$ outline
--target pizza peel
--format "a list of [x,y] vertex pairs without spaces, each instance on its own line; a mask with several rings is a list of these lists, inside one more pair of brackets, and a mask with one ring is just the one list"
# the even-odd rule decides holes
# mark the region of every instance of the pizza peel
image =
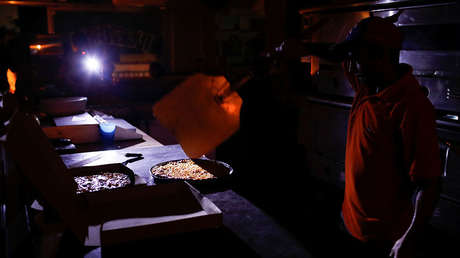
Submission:
[[227,139],[240,128],[240,111],[243,99],[234,91],[245,84],[252,76],[248,75],[236,83],[230,84],[224,76],[212,76],[199,73],[189,77],[180,84],[173,90],[161,99],[153,106],[153,113],[160,124],[169,130],[175,136],[185,153],[191,158],[197,158],[211,151]]

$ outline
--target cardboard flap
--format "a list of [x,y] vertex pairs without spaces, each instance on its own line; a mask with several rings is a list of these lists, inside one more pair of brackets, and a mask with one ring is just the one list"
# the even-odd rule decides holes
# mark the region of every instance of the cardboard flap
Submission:
[[90,224],[97,224],[116,219],[132,218],[155,217],[177,215],[192,213],[203,210],[200,204],[193,194],[190,188],[183,182],[175,183],[151,186],[143,186],[129,187],[103,191],[82,194],[88,203],[88,209],[91,211]]
[[148,218],[133,218],[109,221],[103,224],[100,232],[101,236],[100,242],[104,245],[114,244],[129,241],[134,241],[141,239],[164,236],[174,234],[219,227],[223,224],[223,219],[221,210],[207,198],[202,195],[190,185],[186,183],[202,209],[197,212],[178,215],[174,215]]
[[86,218],[79,206],[76,196],[76,184],[72,177],[66,173],[66,167],[61,159],[55,151],[52,145],[38,124],[33,115],[18,112],[11,121],[9,131],[7,137],[6,149],[21,171],[41,194],[47,203],[55,209],[56,209],[64,223],[68,225],[74,232],[79,239],[83,241],[87,232],[88,223]]

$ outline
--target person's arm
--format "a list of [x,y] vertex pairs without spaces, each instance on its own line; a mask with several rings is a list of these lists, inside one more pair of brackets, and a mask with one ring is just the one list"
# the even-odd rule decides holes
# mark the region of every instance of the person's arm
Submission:
[[433,213],[436,204],[439,198],[440,190],[440,179],[434,179],[422,182],[416,192],[415,210],[411,224],[405,233],[394,245],[391,251],[390,256],[397,258],[414,257],[415,243],[417,239],[425,229]]
[[407,231],[406,234],[413,234],[422,231],[425,227],[429,221],[432,215],[440,195],[440,179],[439,178],[423,182],[417,191],[416,196],[415,209],[413,218],[412,222]]
[[407,107],[401,123],[402,144],[404,151],[405,169],[408,170],[411,181],[418,187],[415,193],[416,194],[415,207],[412,221],[404,234],[395,243],[389,255],[398,258],[413,257],[415,249],[415,243],[419,238],[428,224],[431,217],[440,194],[441,178],[441,164],[438,139],[436,131],[435,113],[434,109],[427,99],[423,99],[423,101],[418,101]]

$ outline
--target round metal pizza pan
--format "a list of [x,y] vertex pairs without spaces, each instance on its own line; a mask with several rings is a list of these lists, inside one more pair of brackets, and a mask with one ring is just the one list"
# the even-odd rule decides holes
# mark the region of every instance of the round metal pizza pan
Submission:
[[[198,188],[200,191],[209,190],[216,187],[220,187],[226,185],[229,181],[230,178],[233,173],[233,168],[228,164],[224,162],[216,160],[208,159],[180,159],[176,160],[171,160],[159,163],[150,168],[150,173],[153,178],[155,184],[171,183],[172,182],[185,181]],[[153,169],[166,164],[170,162],[185,161],[186,160],[192,160],[196,164],[215,176],[215,178],[200,180],[185,179],[164,177],[153,174],[152,171]]]

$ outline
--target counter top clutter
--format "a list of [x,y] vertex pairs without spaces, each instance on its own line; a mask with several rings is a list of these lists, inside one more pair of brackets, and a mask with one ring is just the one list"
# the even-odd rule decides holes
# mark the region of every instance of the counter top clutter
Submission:
[[[39,111],[40,122],[44,132],[49,139],[60,140],[65,139],[74,144],[86,145],[104,143],[105,147],[109,145],[115,145],[120,142],[124,142],[122,147],[126,147],[126,141],[133,141],[132,145],[136,145],[142,142],[142,146],[159,146],[161,144],[123,119],[116,118],[97,111],[92,111],[93,115],[87,112],[87,97],[80,97],[66,97],[48,98],[40,100]],[[92,150],[98,150],[96,145]]]
[[102,118],[100,115],[92,116],[86,112],[69,116],[53,118],[55,126],[43,126],[43,130],[47,137],[51,139],[67,138],[76,144],[86,144],[103,142],[109,135],[111,138],[111,142],[114,142],[130,140],[141,140],[148,141],[154,145],[160,145],[159,143],[144,133],[122,119],[118,119],[111,117]]
[[[8,135],[7,150],[12,156],[25,176],[43,197],[38,201],[45,205],[45,209],[55,210],[64,224],[68,225],[73,233],[88,245],[112,244],[142,238],[215,227],[221,225],[221,213],[219,209],[187,184],[182,182],[162,185],[147,185],[145,180],[134,180],[134,175],[122,166],[110,165],[68,169],[65,165],[35,120],[33,116],[21,113],[17,113],[11,122],[11,130]],[[139,183],[119,188],[77,194],[77,185],[73,176],[85,176],[94,175],[103,171],[114,172],[123,172],[131,177],[131,182]],[[170,227],[165,227],[163,223],[168,223]],[[152,204],[145,207],[145,203]]]
[[[163,252],[170,255],[189,254],[211,255],[219,251],[219,257],[279,257],[287,254],[299,257],[311,257],[293,237],[262,211],[231,190],[231,166],[226,180],[217,181],[210,185],[203,185],[181,181],[165,182],[154,178],[151,172],[152,167],[172,160],[189,160],[180,145],[135,145],[128,148],[58,155],[45,133],[32,116],[18,112],[11,122],[11,128],[5,148],[21,172],[31,184],[32,188],[40,193],[36,207],[44,209],[44,214],[58,214],[58,219],[52,216],[49,227],[52,223],[65,224],[78,239],[81,246],[87,246],[81,256],[92,257],[117,257],[125,252],[129,257],[136,257],[154,246],[157,254]],[[128,185],[99,191],[78,193],[75,177],[83,178],[92,176],[101,179],[104,173],[119,173],[128,177]],[[169,241],[191,248],[190,243],[202,246],[203,238],[212,247],[170,250],[171,244],[163,244]],[[60,250],[71,253],[76,250]],[[213,172],[212,166],[206,170]]]
[[[156,254],[164,254],[170,257],[179,257],[179,255],[212,257],[213,253],[219,255],[216,257],[312,257],[292,235],[262,210],[240,195],[232,189],[233,180],[225,180],[208,184],[192,183],[204,196],[217,206],[222,213],[222,225],[215,229],[202,230],[165,237],[125,244],[121,246],[110,246],[95,249],[88,253],[86,257],[120,257],[124,255],[131,257],[143,257],[145,252],[150,252],[153,248]],[[167,160],[179,160],[187,157],[179,145],[169,145],[157,147],[133,149],[129,152],[142,153],[143,159],[126,165],[138,176],[145,179],[150,184],[163,184],[156,181],[150,174],[150,168]],[[91,167],[126,159],[126,150],[109,150],[101,151],[60,155],[67,168],[73,168],[77,166],[86,166]],[[107,228],[112,225],[106,223],[102,227]],[[176,248],[178,244],[185,248]],[[206,248],[196,248],[202,247],[205,242]]]

